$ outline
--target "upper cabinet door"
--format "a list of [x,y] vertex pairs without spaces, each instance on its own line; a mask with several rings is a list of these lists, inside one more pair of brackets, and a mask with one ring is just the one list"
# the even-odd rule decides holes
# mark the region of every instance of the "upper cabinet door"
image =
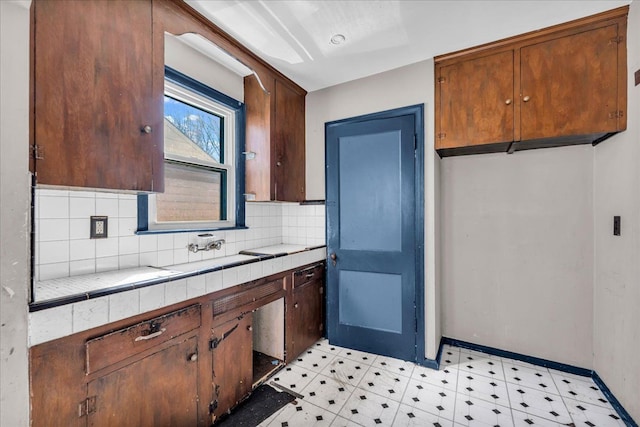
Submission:
[[619,88],[619,67],[624,65],[619,63],[619,49],[624,49],[624,43],[619,38],[618,23],[521,48],[521,135],[523,140],[591,133],[615,132],[626,128],[624,114],[620,112],[625,109],[625,105],[618,105],[626,99],[619,93],[626,88]]
[[162,107],[153,104],[163,97],[153,96],[153,75],[152,10],[150,1],[44,1],[36,0],[33,4],[34,29],[33,34],[34,100],[34,142],[35,170],[38,184],[47,184],[80,187],[148,191],[163,191],[163,142]]
[[277,79],[275,85],[275,122],[274,141],[275,157],[272,161],[275,175],[274,200],[289,201],[303,201],[305,197],[305,97]]
[[482,57],[458,62],[447,66],[443,66],[436,70],[436,91],[439,91],[439,114],[435,117],[439,120],[436,138],[436,149],[445,149],[455,147],[514,141],[514,51],[508,50]]

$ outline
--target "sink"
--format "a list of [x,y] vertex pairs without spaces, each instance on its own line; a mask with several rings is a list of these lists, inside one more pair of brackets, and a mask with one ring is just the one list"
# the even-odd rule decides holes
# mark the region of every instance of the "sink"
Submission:
[[167,269],[174,271],[186,273],[212,269],[229,265],[246,263],[259,260],[259,258],[249,255],[238,254],[224,257],[199,261],[175,265],[164,267]]

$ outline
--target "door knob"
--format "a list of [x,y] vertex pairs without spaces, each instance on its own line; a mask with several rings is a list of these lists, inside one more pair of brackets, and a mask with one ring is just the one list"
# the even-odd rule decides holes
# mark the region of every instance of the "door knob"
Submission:
[[332,264],[335,268],[337,261],[337,255],[335,253],[331,253],[330,256],[331,261],[332,259]]
[[524,96],[523,99],[524,102],[528,102],[530,100],[530,96]]

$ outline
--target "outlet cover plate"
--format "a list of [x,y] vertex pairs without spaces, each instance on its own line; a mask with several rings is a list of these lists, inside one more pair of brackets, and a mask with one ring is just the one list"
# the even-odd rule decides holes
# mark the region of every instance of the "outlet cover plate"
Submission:
[[108,216],[90,216],[90,239],[107,238],[108,236]]

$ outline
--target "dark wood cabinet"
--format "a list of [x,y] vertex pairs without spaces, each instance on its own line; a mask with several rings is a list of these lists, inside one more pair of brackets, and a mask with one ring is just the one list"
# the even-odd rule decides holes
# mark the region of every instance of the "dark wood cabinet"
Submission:
[[255,76],[247,76],[245,80],[245,96],[247,116],[246,151],[256,154],[254,158],[245,161],[246,175],[246,193],[258,201],[278,200],[283,201],[303,201],[305,197],[305,100],[306,92],[299,87],[276,77],[263,81],[265,92]]
[[318,264],[312,267],[297,271],[293,275],[293,285],[287,303],[287,361],[293,361],[304,351],[324,335],[324,264]]
[[162,98],[153,92],[164,90],[153,83],[164,70],[154,67],[154,56],[163,55],[162,47],[154,47],[152,40],[152,5],[150,1],[36,1],[32,4],[32,112],[32,164],[39,184],[126,190],[163,191],[163,135]]
[[626,129],[626,27],[628,7],[622,7],[611,11],[519,36],[435,58],[436,149],[441,156],[507,151],[599,142],[618,132]]
[[211,406],[212,414],[212,422],[235,406],[251,392],[253,384],[252,323],[252,313],[246,313],[232,320],[213,327],[212,332],[212,345],[213,401]]
[[107,426],[118,427],[127,425],[136,426],[150,426],[157,425],[181,427],[182,426],[197,426],[198,396],[198,375],[197,364],[198,348],[197,337],[193,336],[162,349],[150,355],[89,382],[87,386],[87,400],[83,409],[87,412],[88,426]]
[[318,263],[284,272],[225,289],[149,313],[143,314],[35,346],[30,349],[31,413],[33,426],[112,426],[133,425],[204,426],[216,421],[245,398],[285,362],[285,355],[298,355],[322,336],[324,312],[324,263]]

